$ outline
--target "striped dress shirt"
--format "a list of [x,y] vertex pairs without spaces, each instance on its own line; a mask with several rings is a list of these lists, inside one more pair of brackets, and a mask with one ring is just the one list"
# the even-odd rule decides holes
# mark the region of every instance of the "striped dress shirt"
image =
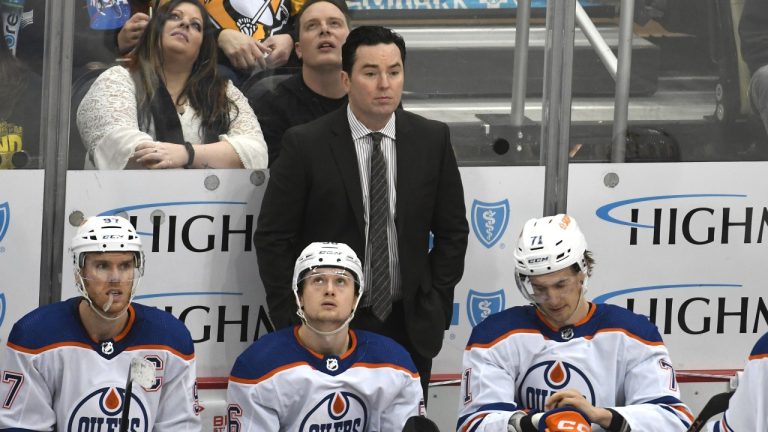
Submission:
[[[367,287],[371,286],[370,279],[371,272],[370,265],[370,244],[367,240],[368,236],[369,216],[370,207],[369,202],[370,159],[373,142],[370,133],[379,132],[384,135],[381,142],[381,146],[387,169],[387,180],[389,195],[389,213],[387,219],[387,231],[390,262],[390,278],[392,282],[392,300],[394,301],[402,299],[397,233],[395,227],[396,197],[396,184],[397,164],[395,142],[395,115],[393,114],[384,128],[378,131],[371,131],[356,118],[348,105],[346,110],[357,157],[363,198],[366,242],[364,269],[364,275]],[[368,308],[371,304],[371,294],[366,290],[361,301],[361,306]]]

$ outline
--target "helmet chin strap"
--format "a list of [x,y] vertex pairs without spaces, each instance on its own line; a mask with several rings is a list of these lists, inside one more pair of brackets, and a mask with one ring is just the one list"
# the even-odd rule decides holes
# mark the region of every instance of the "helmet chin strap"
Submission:
[[[587,281],[588,277],[585,273],[585,278],[581,285],[580,293],[579,297],[577,301],[577,305],[565,321],[565,322],[569,322],[574,315],[575,315],[579,308],[580,304],[586,293],[587,289]],[[534,302],[533,304],[542,314],[551,319],[552,318],[544,309],[539,306],[539,304]]]
[[298,310],[297,314],[301,319],[304,325],[305,325],[310,329],[317,334],[321,336],[332,336],[344,330],[348,329],[350,323],[354,317],[354,309],[350,314],[348,318],[337,328],[333,330],[329,331],[322,331],[318,329],[311,325],[302,310]]
[[[335,335],[344,330],[348,329],[349,325],[354,317],[362,296],[362,292],[358,293],[355,303],[350,314],[344,322],[336,329],[329,331],[323,331],[316,328],[310,324],[308,319],[304,313],[303,307],[297,289],[293,290],[297,308],[296,313],[299,317],[304,325],[305,325],[314,332],[319,335],[325,337]],[[299,283],[306,279],[304,277]]]
[[[299,307],[296,313],[307,327],[317,334],[321,336],[332,336],[344,330],[348,329],[349,325],[355,316],[355,312],[357,308],[361,298],[361,296],[359,295],[351,312],[347,319],[337,328],[333,330],[329,331],[322,331],[316,328],[310,324],[308,319],[304,313],[303,308],[299,302]],[[299,301],[298,294],[296,294],[297,302]]]
[[88,303],[92,311],[100,318],[107,321],[115,321],[123,317],[127,312],[133,297],[134,288],[132,288],[130,300],[122,310],[114,316],[108,316],[106,313],[112,305],[114,301],[113,294],[110,294],[106,303],[101,308],[97,308],[94,302],[89,296],[85,287],[84,279],[80,273],[81,272],[76,272],[77,282],[78,288],[82,296]]

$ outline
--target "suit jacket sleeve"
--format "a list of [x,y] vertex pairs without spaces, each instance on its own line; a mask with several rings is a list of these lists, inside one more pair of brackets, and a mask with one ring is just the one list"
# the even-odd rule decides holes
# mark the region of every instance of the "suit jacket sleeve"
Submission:
[[456,160],[451,143],[449,130],[447,125],[443,125],[445,146],[442,155],[441,171],[438,182],[437,197],[431,223],[431,231],[434,236],[434,244],[429,256],[430,262],[432,286],[441,297],[446,318],[445,324],[446,328],[450,325],[451,320],[454,289],[463,275],[469,230],[466,214],[463,187]]
[[296,307],[291,285],[298,240],[303,218],[307,187],[305,162],[298,146],[300,139],[290,129],[285,135],[283,141],[283,149],[280,156],[270,170],[270,177],[262,203],[254,238],[260,275],[264,286],[270,317],[276,329],[286,327],[297,321],[295,313]]

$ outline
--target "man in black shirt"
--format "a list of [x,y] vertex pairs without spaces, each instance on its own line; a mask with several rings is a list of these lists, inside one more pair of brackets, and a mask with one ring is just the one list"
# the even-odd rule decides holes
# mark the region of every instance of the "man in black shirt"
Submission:
[[295,46],[296,54],[303,61],[301,73],[289,77],[280,82],[272,89],[265,91],[257,83],[253,90],[246,92],[250,103],[258,118],[268,146],[270,167],[279,154],[281,141],[286,130],[294,126],[306,123],[339,108],[347,102],[347,96],[341,80],[341,49],[349,32],[348,10],[345,2],[337,0],[308,0],[301,10],[297,21],[298,41]]

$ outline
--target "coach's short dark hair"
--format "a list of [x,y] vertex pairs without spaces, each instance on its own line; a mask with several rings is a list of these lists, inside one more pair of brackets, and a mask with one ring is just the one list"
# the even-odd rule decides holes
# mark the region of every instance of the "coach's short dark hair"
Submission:
[[300,36],[301,30],[301,19],[305,11],[311,6],[318,3],[325,2],[332,4],[340,10],[344,16],[348,28],[350,25],[350,18],[349,9],[345,0],[307,0],[302,6],[299,12],[296,17],[296,34]]
[[395,44],[398,48],[400,52],[401,60],[404,66],[406,55],[406,50],[405,43],[402,36],[388,28],[380,26],[360,26],[350,32],[342,48],[342,68],[347,74],[351,74],[355,59],[358,47],[363,46],[373,46],[381,44]]

